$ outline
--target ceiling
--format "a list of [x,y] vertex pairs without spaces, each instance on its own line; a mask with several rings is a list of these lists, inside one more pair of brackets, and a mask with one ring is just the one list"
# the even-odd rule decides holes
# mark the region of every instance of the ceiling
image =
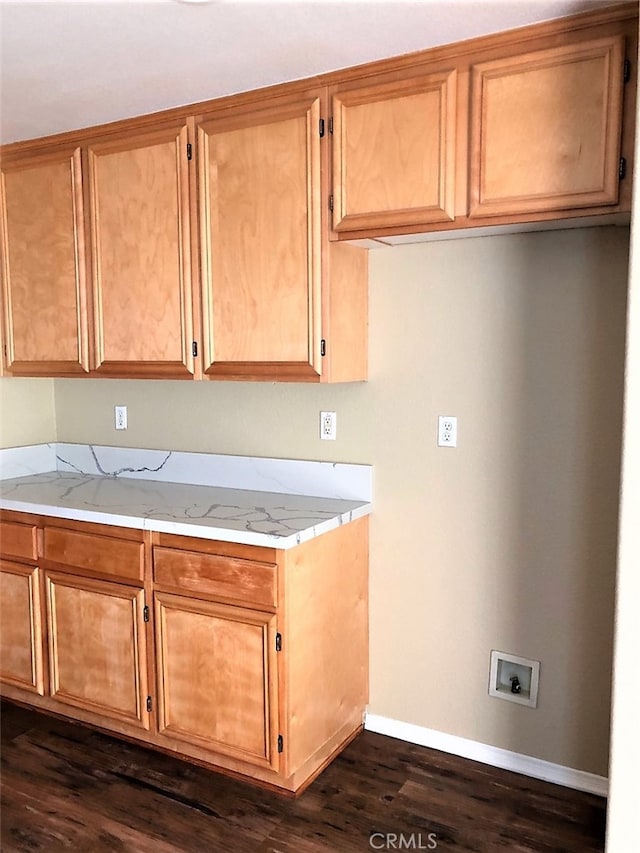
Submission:
[[0,1],[0,142],[27,139],[166,109],[346,67],[611,4],[612,0],[366,0],[211,0],[197,3],[184,0],[131,0],[16,2]]

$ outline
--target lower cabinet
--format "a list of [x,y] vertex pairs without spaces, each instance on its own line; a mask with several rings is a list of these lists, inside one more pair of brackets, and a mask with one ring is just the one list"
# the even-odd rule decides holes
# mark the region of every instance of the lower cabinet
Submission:
[[63,574],[45,573],[50,671],[50,693],[56,701],[88,711],[111,720],[117,720],[149,729],[149,713],[147,709],[148,688],[144,615],[144,591],[121,584]]
[[275,770],[278,764],[277,740],[278,736],[275,615],[222,604],[158,592],[155,596],[157,665],[158,673],[158,727],[161,735],[225,754]]
[[0,681],[32,693],[44,695],[43,644],[43,632],[40,601],[40,568],[0,559]]
[[368,695],[368,519],[362,518],[288,550],[244,545],[3,512],[0,516],[1,529],[13,533],[1,539],[0,687],[7,698],[76,719],[209,767],[283,791],[299,793],[361,729]]

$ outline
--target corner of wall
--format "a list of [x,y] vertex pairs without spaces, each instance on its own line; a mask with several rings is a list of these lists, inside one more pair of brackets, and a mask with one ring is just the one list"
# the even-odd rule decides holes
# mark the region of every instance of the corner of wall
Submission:
[[57,437],[54,390],[54,379],[34,378],[1,377],[0,382],[0,448],[53,442]]

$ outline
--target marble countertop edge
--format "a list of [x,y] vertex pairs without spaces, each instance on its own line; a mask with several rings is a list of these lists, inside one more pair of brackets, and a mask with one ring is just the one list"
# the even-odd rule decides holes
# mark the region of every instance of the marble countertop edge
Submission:
[[372,466],[359,464],[280,459],[58,443],[0,450],[0,508],[42,516],[207,539],[283,549],[293,547],[371,512],[372,488]]
[[207,523],[184,522],[132,515],[115,514],[105,511],[71,508],[0,498],[0,509],[69,520],[95,523],[133,529],[137,529],[203,539],[287,550],[350,522],[370,514],[372,508],[370,503],[364,503],[357,507],[348,511],[320,521],[302,530],[286,535],[274,534],[233,528]]
[[43,516],[76,521],[83,521],[133,529],[145,529],[145,518],[130,515],[119,515],[97,510],[81,510],[71,507],[54,506],[22,500],[14,500],[4,498],[0,500],[0,509]]

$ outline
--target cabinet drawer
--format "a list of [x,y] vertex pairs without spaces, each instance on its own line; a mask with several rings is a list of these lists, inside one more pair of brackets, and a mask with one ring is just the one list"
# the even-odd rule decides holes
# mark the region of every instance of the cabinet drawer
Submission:
[[248,560],[167,548],[155,547],[154,552],[154,579],[157,584],[180,588],[201,595],[240,600],[270,607],[276,606],[277,584],[277,568],[275,564],[263,563]]
[[37,559],[37,529],[36,525],[23,524],[11,522],[0,522],[0,552],[6,556],[20,557],[32,560]]
[[130,579],[142,580],[144,569],[144,543],[121,540],[111,537],[54,528],[45,528],[44,537],[44,555],[45,559],[67,567],[87,570],[98,573]]

